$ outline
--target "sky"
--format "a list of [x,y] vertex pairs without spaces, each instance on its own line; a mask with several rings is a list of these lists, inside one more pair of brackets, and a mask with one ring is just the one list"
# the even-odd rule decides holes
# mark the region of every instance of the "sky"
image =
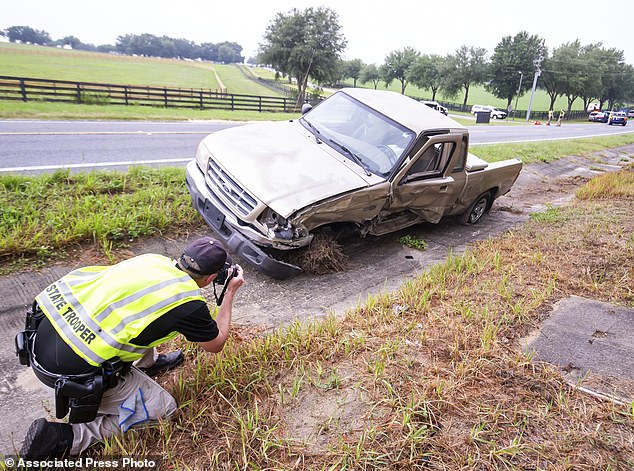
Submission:
[[486,48],[489,58],[502,38],[524,30],[544,38],[549,51],[567,42],[579,39],[583,45],[602,42],[604,46],[624,51],[625,61],[634,65],[634,1],[608,2],[597,0],[556,0],[533,2],[506,0],[363,0],[209,0],[205,1],[185,0],[113,0],[95,3],[84,0],[27,0],[3,2],[0,17],[0,30],[12,26],[28,26],[48,32],[53,40],[76,35],[83,43],[102,44],[115,44],[119,35],[148,33],[154,35],[188,39],[198,44],[228,41],[241,44],[245,60],[256,54],[266,29],[278,12],[286,13],[295,8],[302,10],[309,7],[328,7],[337,12],[342,32],[348,42],[343,59],[360,59],[365,63],[382,64],[388,53],[411,46],[422,53],[444,55],[455,52],[462,45]]

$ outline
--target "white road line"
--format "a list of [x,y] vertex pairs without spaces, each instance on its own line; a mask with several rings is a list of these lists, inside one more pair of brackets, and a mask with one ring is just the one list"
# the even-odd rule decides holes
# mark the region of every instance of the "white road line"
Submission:
[[25,167],[14,167],[0,168],[0,173],[5,172],[15,172],[34,171],[47,170],[70,169],[82,168],[101,167],[122,166],[167,163],[179,163],[191,161],[192,158],[182,158],[178,159],[147,160],[131,161],[107,162],[73,164],[59,165],[48,165]]

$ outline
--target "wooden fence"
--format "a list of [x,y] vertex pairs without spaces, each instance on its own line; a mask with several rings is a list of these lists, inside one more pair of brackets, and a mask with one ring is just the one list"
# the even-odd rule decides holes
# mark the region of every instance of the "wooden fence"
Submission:
[[134,105],[170,108],[214,109],[256,111],[289,112],[297,111],[295,100],[285,97],[270,97],[250,95],[228,94],[225,89],[194,89],[159,87],[81,82],[5,76],[0,76],[0,100],[37,101],[76,103],[108,105]]

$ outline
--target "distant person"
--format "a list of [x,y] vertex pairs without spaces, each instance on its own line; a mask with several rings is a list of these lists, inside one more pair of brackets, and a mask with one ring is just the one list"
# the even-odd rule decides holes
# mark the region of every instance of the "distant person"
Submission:
[[548,119],[546,125],[549,126],[550,126],[553,119],[554,114],[552,109],[551,108],[548,112]]
[[564,110],[562,109],[561,109],[558,116],[557,125],[558,126],[560,127],[565,114]]
[[[37,460],[80,454],[94,442],[128,430],[132,426],[172,415],[178,409],[174,398],[149,377],[174,368],[184,361],[180,351],[157,355],[154,348],[182,333],[187,340],[198,343],[206,352],[220,352],[229,336],[234,295],[244,282],[242,267],[231,264],[231,260],[221,243],[209,236],[194,241],[186,246],[178,260],[155,254],[140,255],[112,266],[89,266],[72,271],[49,286],[36,297],[32,309],[27,314],[27,328],[15,338],[21,364],[30,364],[39,380],[56,390],[56,416],[63,419],[70,411],[69,423],[51,422],[41,418],[34,421],[27,432],[20,454],[24,459]],[[200,290],[219,278],[225,278],[217,318],[213,319]]]

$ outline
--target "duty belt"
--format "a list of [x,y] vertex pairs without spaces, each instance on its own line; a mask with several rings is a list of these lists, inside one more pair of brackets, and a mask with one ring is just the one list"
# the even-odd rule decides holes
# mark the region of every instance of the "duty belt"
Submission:
[[124,363],[117,357],[108,360],[91,372],[77,375],[53,373],[47,370],[36,360],[33,347],[37,334],[37,329],[44,315],[35,301],[27,311],[25,330],[17,334],[15,339],[16,353],[22,365],[31,366],[37,378],[46,385],[55,389],[56,409],[56,417],[61,420],[70,412],[69,422],[74,423],[90,422],[96,417],[104,390],[115,387],[122,375],[129,371],[129,364]]

